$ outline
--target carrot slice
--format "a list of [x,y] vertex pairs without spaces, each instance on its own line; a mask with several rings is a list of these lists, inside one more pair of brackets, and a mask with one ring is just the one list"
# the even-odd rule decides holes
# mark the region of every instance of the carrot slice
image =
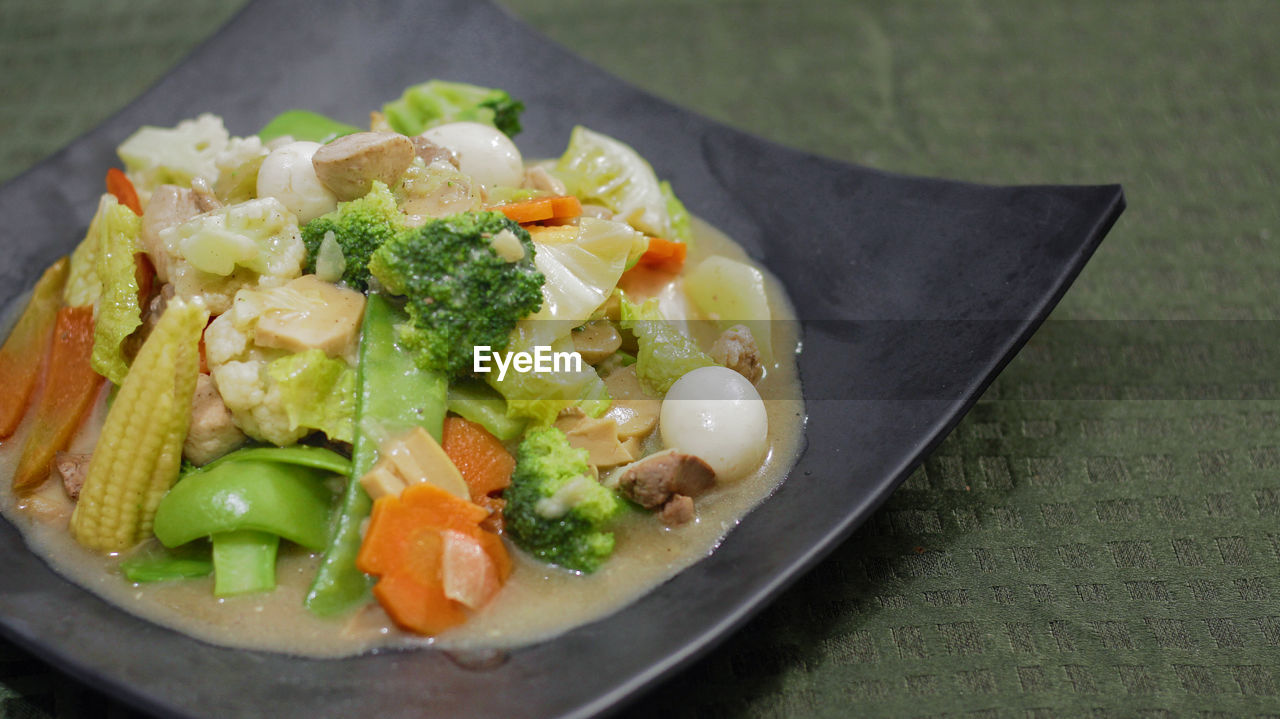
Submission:
[[465,557],[452,556],[450,571],[460,577],[482,577],[492,571],[501,583],[510,572],[510,560],[499,538],[480,529],[479,525],[488,515],[487,511],[436,486],[424,483],[410,486],[399,496],[384,496],[375,502],[365,536],[355,562],[360,571],[380,577],[373,590],[374,596],[397,624],[408,630],[431,636],[465,621],[468,615],[463,604],[448,597],[444,581],[446,532],[455,532],[473,539],[485,552],[481,555],[471,554],[475,566],[459,566],[468,561]]
[[96,397],[104,379],[91,368],[91,357],[94,338],[93,306],[62,308],[58,313],[49,358],[45,387],[35,406],[31,431],[27,436],[13,481],[13,489],[18,493],[36,488],[48,478],[51,464],[55,454],[67,447],[80,423]]
[[[427,582],[417,581],[414,576],[406,573],[397,573],[384,576],[373,588],[373,595],[396,623],[403,628],[419,634],[434,635],[465,622],[467,615],[461,604],[449,599],[444,593],[442,583],[438,578]],[[439,574],[440,559],[438,550],[434,554],[424,551],[434,557],[433,564]]]
[[125,173],[119,169],[115,167],[108,169],[106,176],[106,188],[109,193],[115,196],[120,203],[128,207],[137,215],[141,216],[143,213],[139,199],[134,186]]
[[552,219],[570,219],[578,216],[582,214],[582,206],[579,200],[576,196],[566,195],[550,197],[553,214]]
[[441,445],[446,454],[458,469],[467,485],[473,502],[483,505],[483,499],[492,493],[505,489],[509,484],[515,465],[515,460],[500,441],[480,424],[459,417],[449,416],[444,421]]
[[640,258],[638,264],[655,269],[674,273],[679,272],[685,261],[687,253],[687,246],[682,242],[673,241],[651,236],[648,248]]
[[579,216],[582,212],[581,202],[575,197],[568,195],[547,197],[538,197],[527,200],[509,203],[491,208],[501,212],[514,221],[521,224],[553,220],[566,220]]
[[47,350],[54,328],[64,286],[69,274],[69,261],[65,256],[48,268],[37,283],[28,304],[0,351],[0,387],[5,388],[0,394],[0,439],[10,436],[18,427],[26,412],[42,368],[47,362]]
[[513,564],[505,545],[499,536],[490,532],[483,531],[478,534],[477,538],[494,563],[500,581],[505,582],[512,572]]

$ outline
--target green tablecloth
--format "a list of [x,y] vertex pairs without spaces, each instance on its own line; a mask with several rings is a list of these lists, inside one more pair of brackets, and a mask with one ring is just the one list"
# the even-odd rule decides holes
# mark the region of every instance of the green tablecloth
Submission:
[[[505,0],[510,8],[574,51],[658,95],[740,128],[824,155],[898,171],[1000,183],[1123,181],[1131,206],[1049,322],[951,436],[861,531],[726,644],[642,700],[636,709],[680,716],[972,716],[983,717],[1272,716],[1280,712],[1280,393],[1277,389],[1280,171],[1280,4],[1272,0],[1209,2],[1189,0],[1104,1],[841,2]],[[126,103],[240,6],[238,0],[25,3],[1,0],[0,10],[0,179],[12,176]],[[0,643],[0,717],[80,716],[112,705],[14,648]]]

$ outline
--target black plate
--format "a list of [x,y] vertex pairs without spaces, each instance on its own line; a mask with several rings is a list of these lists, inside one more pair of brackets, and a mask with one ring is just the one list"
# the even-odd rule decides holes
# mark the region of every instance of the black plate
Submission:
[[483,672],[463,669],[440,652],[391,653],[336,661],[316,661],[212,647],[134,618],[59,578],[26,550],[14,528],[0,521],[0,633],[81,679],[150,711],[177,716],[271,716],[586,716],[614,707],[723,639],[853,530],[953,426],[1056,303],[1124,207],[1120,187],[993,187],[892,175],[801,154],[724,127],[647,95],[566,53],[487,2],[452,0],[366,3],[262,1],[254,4],[148,93],[85,137],[0,189],[0,303],[9,301],[82,236],[115,146],[140,124],[170,125],[205,110],[223,115],[234,134],[250,134],[281,109],[304,106],[354,123],[405,86],[433,76],[507,88],[529,106],[520,145],[526,156],[554,156],[564,148],[571,126],[580,123],[629,142],[673,183],[690,209],[737,239],[785,283],[803,321],[802,377],[809,415],[806,449],[785,485],[732,532],[718,552],[621,612],[547,642],[517,651],[502,666]]

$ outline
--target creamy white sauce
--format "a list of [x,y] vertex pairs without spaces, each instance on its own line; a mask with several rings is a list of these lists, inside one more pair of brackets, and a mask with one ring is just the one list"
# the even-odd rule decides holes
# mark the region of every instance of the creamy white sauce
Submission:
[[[62,575],[133,614],[215,644],[317,657],[347,656],[379,648],[430,644],[453,649],[509,648],[539,641],[611,614],[712,552],[731,528],[780,484],[797,457],[803,443],[804,413],[794,362],[798,339],[793,321],[773,321],[773,365],[759,386],[766,399],[769,422],[768,453],[762,466],[749,477],[722,485],[696,500],[697,521],[671,529],[645,511],[632,512],[615,526],[616,548],[612,557],[593,575],[580,575],[547,566],[523,554],[508,542],[516,568],[498,596],[465,624],[430,640],[400,632],[374,602],[349,615],[321,620],[303,608],[302,601],[318,563],[317,556],[283,543],[277,569],[278,587],[273,593],[221,599],[212,596],[212,578],[142,585],[129,584],[118,571],[118,557],[104,557],[81,548],[66,532],[72,506],[56,479],[48,482],[35,494],[20,500],[9,493],[7,480],[0,489],[0,512],[22,532],[28,545]],[[714,254],[750,261],[738,246],[705,223],[695,220],[696,241],[688,262]],[[70,450],[90,451],[105,412],[105,402],[100,401]],[[794,313],[777,280],[767,277],[770,305],[774,320],[794,320]],[[0,478],[11,477],[26,427],[0,445]]]

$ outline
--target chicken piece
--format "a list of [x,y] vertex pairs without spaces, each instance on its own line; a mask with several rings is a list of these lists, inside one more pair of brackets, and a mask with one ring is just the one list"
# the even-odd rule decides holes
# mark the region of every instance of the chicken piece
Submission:
[[77,500],[86,478],[89,465],[92,455],[88,453],[73,453],[60,451],[55,454],[54,461],[54,469],[61,480],[67,495],[73,501]]
[[571,447],[588,450],[588,463],[598,468],[608,468],[634,461],[637,455],[633,451],[634,444],[627,444],[620,441],[616,422],[609,418],[598,419],[587,416],[579,410],[563,413],[555,422],[555,426],[564,432]]
[[619,469],[611,480],[622,494],[645,508],[658,511],[664,522],[678,524],[693,520],[693,498],[715,485],[715,472],[707,463],[698,457],[671,449],[659,452]]
[[196,176],[192,181],[191,185],[192,195],[196,205],[201,213],[221,208],[223,207],[223,203],[218,199],[212,187],[205,178]]
[[451,164],[455,169],[459,167],[459,162],[455,152],[449,149],[436,144],[421,134],[410,139],[416,156],[422,159],[424,164],[428,166],[437,161],[442,161]]
[[754,384],[764,375],[764,369],[760,360],[760,351],[750,329],[743,325],[733,325],[723,332],[713,345],[709,354],[715,362],[737,372]]
[[356,344],[364,309],[365,298],[362,293],[336,286],[311,275],[305,275],[287,283],[285,289],[294,289],[309,300],[297,310],[271,309],[263,313],[255,327],[254,342],[260,346],[299,352],[314,348],[322,350],[330,357],[341,358],[351,354]]
[[685,495],[676,494],[658,511],[659,518],[669,526],[678,526],[692,521],[696,515],[693,499]]
[[523,187],[547,192],[553,195],[560,196],[568,194],[565,184],[548,172],[544,167],[535,165],[527,168],[524,174]]
[[197,465],[204,465],[240,446],[247,438],[234,422],[230,411],[223,401],[211,376],[199,373],[193,398],[189,430],[183,448],[184,456]]
[[375,179],[390,186],[394,184],[411,164],[415,155],[414,143],[404,136],[393,132],[361,132],[341,137],[317,149],[312,158],[312,164],[319,181],[341,201],[349,201],[363,196],[369,192]]
[[648,397],[643,390],[636,375],[634,365],[613,371],[603,380],[613,401],[604,417],[614,420],[617,424],[619,437],[624,439],[643,437],[652,432],[657,423],[661,409],[661,400]]
[[168,304],[176,296],[173,284],[164,284],[147,302],[146,307],[142,308],[141,323],[124,341],[122,345],[122,351],[131,363],[155,327]]
[[616,327],[606,320],[596,320],[587,323],[580,328],[575,329],[571,334],[575,349],[585,362],[593,366],[598,364],[616,352],[621,347],[622,338]]
[[193,190],[172,185],[160,185],[153,192],[142,216],[140,236],[140,243],[155,267],[157,276],[161,282],[169,282],[171,272],[178,259],[168,254],[164,242],[160,237],[161,231],[180,224],[202,213],[201,204]]

